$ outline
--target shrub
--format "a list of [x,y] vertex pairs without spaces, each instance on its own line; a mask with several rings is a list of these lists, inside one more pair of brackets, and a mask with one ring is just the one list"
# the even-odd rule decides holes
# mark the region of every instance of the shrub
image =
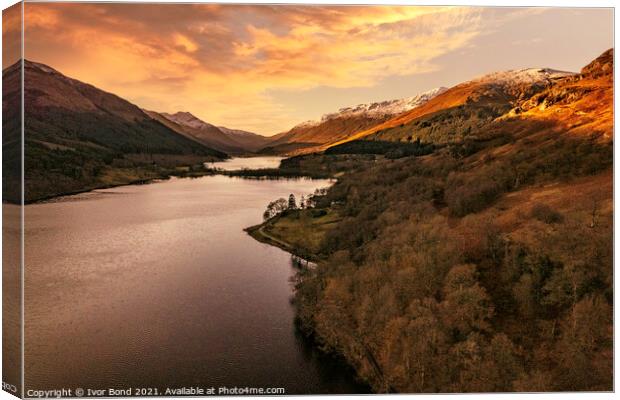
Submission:
[[549,206],[545,204],[537,204],[532,207],[531,212],[531,216],[536,219],[547,224],[560,223],[563,221],[563,216],[557,211],[553,209]]
[[461,217],[465,215],[483,210],[499,197],[504,191],[502,184],[488,177],[482,176],[472,182],[464,183],[460,183],[457,181],[450,182],[449,180],[445,193],[445,201],[448,206],[451,215]]

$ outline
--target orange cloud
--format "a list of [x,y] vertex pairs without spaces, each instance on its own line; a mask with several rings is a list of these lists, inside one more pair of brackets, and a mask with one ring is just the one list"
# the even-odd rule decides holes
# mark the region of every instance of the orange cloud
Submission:
[[186,51],[192,53],[198,50],[198,45],[193,41],[183,34],[176,33],[173,35],[173,39],[176,44],[176,45],[181,47]]
[[21,12],[22,14],[21,2],[3,10],[2,15],[3,22],[2,27],[2,38],[3,44],[2,49],[3,65],[3,69],[17,62],[21,57]]
[[324,6],[284,6],[234,5],[25,3],[26,58],[46,63],[69,75],[120,95],[146,108],[170,112],[188,110],[210,122],[272,134],[285,129],[298,122],[290,108],[275,101],[268,93],[274,90],[305,90],[322,86],[340,88],[369,87],[388,76],[426,73],[439,68],[433,61],[438,57],[469,45],[482,29],[479,9],[451,7]]

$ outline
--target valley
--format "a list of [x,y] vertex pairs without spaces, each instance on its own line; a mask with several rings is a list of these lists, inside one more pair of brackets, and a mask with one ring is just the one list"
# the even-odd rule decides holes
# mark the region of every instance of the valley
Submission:
[[[334,393],[370,389],[377,393],[557,391],[612,391],[613,352],[612,319],[613,281],[613,49],[609,49],[576,74],[541,67],[498,72],[410,97],[346,107],[270,137],[205,122],[187,110],[170,113],[146,110],[112,94],[66,76],[46,65],[25,61],[25,203],[58,198],[54,201],[31,205],[31,234],[43,243],[33,251],[33,279],[46,280],[48,272],[68,287],[69,279],[82,280],[78,258],[69,263],[71,279],[46,270],[46,255],[64,229],[84,229],[50,217],[53,208],[67,216],[83,211],[92,218],[112,244],[128,254],[133,251],[122,232],[104,217],[111,206],[121,209],[124,196],[138,203],[120,213],[135,249],[149,249],[120,269],[92,242],[85,249],[91,274],[98,275],[96,260],[110,270],[134,277],[142,270],[153,286],[134,295],[129,284],[117,286],[119,298],[108,300],[107,317],[116,320],[119,302],[132,303],[155,325],[159,313],[147,300],[158,296],[165,268],[150,276],[141,258],[157,263],[157,255],[182,272],[172,283],[183,295],[178,298],[168,292],[161,307],[170,313],[189,304],[197,322],[183,332],[166,323],[161,327],[191,344],[184,350],[188,359],[198,354],[211,362],[200,366],[205,373],[220,372],[223,383],[238,382],[240,377],[263,384],[270,377],[250,369],[220,368],[224,361],[200,346],[203,331],[223,352],[232,334],[235,354],[250,365],[262,365],[272,352],[265,348],[253,353],[240,333],[246,327],[232,315],[248,317],[256,329],[248,340],[282,349],[282,363],[292,362],[324,391]],[[218,312],[214,298],[207,296],[219,322],[230,329],[212,330],[201,317],[205,288],[223,293],[243,305],[227,314]],[[20,151],[18,125],[4,120],[5,184],[17,182],[15,163]],[[76,291],[56,300],[88,322],[75,337],[82,349],[89,348],[88,335],[104,330],[87,312],[97,304],[69,305]],[[317,360],[327,354],[347,363],[358,381],[345,373],[337,384],[328,383]],[[6,110],[18,105],[18,67],[3,70]],[[254,317],[253,303],[263,304],[279,316],[277,333]],[[310,387],[281,365],[272,368],[295,393],[305,393]],[[31,338],[44,344],[52,322],[38,312],[29,317],[40,329]],[[131,324],[126,338],[101,339],[110,349],[139,337],[140,324]],[[182,382],[193,382],[193,369],[181,359],[170,356],[180,369]],[[306,360],[297,340],[308,340],[323,351]],[[289,253],[317,264],[315,268],[289,268]],[[228,270],[253,278],[240,280],[239,289],[231,294],[222,285],[237,276]],[[53,349],[43,346],[41,352],[28,354],[34,360],[52,360]],[[157,363],[149,363],[150,378],[169,379]],[[154,334],[144,345],[156,347],[167,343],[165,335]],[[63,379],[35,368],[35,373],[53,384]],[[168,256],[190,247],[197,255],[183,254],[181,263]],[[49,292],[30,294],[43,309]],[[292,275],[294,310],[279,304],[289,299]],[[72,370],[74,382],[90,382],[88,376]],[[19,192],[7,190],[5,200],[19,202]],[[124,184],[152,183],[143,187],[110,188]],[[65,265],[63,255],[55,252],[54,265]],[[113,373],[103,365],[92,377]],[[118,363],[127,363],[123,355],[111,352]],[[278,291],[277,305],[266,293]],[[132,347],[132,355],[140,359],[142,351]],[[145,377],[130,375],[136,384]],[[93,352],[101,360],[110,355]],[[79,249],[78,240],[67,243]],[[67,349],[73,344],[61,339]]]

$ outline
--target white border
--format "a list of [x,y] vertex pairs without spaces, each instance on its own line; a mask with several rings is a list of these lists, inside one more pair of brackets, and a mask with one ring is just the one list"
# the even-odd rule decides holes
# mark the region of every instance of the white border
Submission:
[[[201,1],[201,3],[264,4],[332,4],[403,5],[447,5],[470,6],[537,7],[614,7],[614,22],[617,13],[615,0],[592,0],[588,1],[578,0],[566,0],[562,1],[554,0],[521,1],[507,0],[500,1],[484,0],[443,0],[405,1],[385,0],[315,0],[309,1],[297,0],[277,1],[244,0],[240,1],[228,0],[221,0],[217,1]],[[443,398],[476,399],[481,397],[492,400],[497,399],[551,399],[556,400],[611,399],[616,397],[614,393],[554,393],[536,394],[513,393],[509,394],[458,394],[436,395],[377,395],[373,398],[383,399],[408,397],[424,400]],[[134,0],[133,3],[191,3],[190,1],[174,0]],[[614,200],[620,180],[614,162]],[[3,10],[17,2],[9,0],[0,0],[0,4]],[[0,390],[0,400],[7,400],[16,398],[5,392]],[[618,287],[618,277],[616,273],[616,260],[614,256],[614,288]],[[614,335],[614,368],[617,364],[618,355],[615,351],[615,333]],[[614,115],[618,114],[619,108],[614,95]],[[617,373],[614,377],[614,388],[618,388],[619,378]],[[614,321],[618,321],[618,307],[614,307]],[[299,399],[305,398],[309,396],[285,396],[289,399]],[[619,244],[618,238],[614,234],[614,251]],[[353,399],[360,396],[348,396],[337,396],[342,399]],[[614,213],[614,228],[619,217],[617,213]],[[617,294],[614,289],[614,305],[617,305]],[[22,331],[23,329],[23,290],[22,291]],[[614,29],[614,42],[617,42],[618,34]],[[84,2],[77,0],[63,0],[63,2]],[[28,2],[42,2],[46,0],[28,0]],[[22,54],[24,53],[23,44],[23,29],[22,32]],[[22,272],[22,290],[25,276]],[[618,145],[614,143],[614,156]],[[184,399],[181,397],[168,397],[172,399]],[[113,3],[123,1],[99,1]],[[22,116],[23,114],[23,90],[22,92]],[[24,215],[22,211],[22,233]],[[3,47],[0,40],[0,52]],[[21,256],[23,261],[23,243]],[[0,213],[0,224],[3,218]],[[22,134],[23,132],[23,117],[22,119]],[[23,171],[23,156],[22,158],[22,173]],[[2,367],[0,362],[0,377]],[[272,395],[267,398],[277,398]],[[236,395],[234,398],[243,398]],[[315,396],[323,398],[328,396]],[[616,88],[614,83],[614,94]],[[2,245],[0,240],[0,251]],[[2,157],[0,153],[0,162]]]

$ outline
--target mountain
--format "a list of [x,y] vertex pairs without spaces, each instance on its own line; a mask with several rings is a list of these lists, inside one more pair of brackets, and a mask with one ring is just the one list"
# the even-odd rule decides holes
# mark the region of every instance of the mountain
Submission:
[[[172,167],[177,165],[198,164],[206,160],[224,159],[227,155],[182,136],[148,116],[137,106],[115,95],[69,77],[46,65],[24,60],[25,133],[25,160],[26,200],[30,201],[55,195],[157,177],[161,175],[160,167]],[[3,70],[4,91],[3,109],[15,109],[20,103],[19,79],[21,66],[19,62]]]
[[370,128],[390,119],[394,116],[421,106],[446,90],[446,88],[441,87],[409,98],[372,103],[343,108],[337,112],[324,115],[320,121],[308,121],[300,124],[287,131],[272,137],[269,146],[275,150],[285,148],[289,150],[293,148],[309,150],[325,144],[341,140],[357,132]]
[[443,143],[464,137],[482,128],[492,121],[510,110],[518,103],[545,89],[557,81],[575,75],[570,72],[558,71],[546,68],[538,69],[533,68],[491,73],[455,86],[444,91],[418,107],[364,130],[359,131],[342,140],[331,143],[327,147],[362,138],[377,140],[402,141],[413,141],[419,139],[426,142]]
[[[328,152],[288,158],[282,165],[311,166],[325,164],[328,169],[347,166],[327,192],[311,199],[315,209],[290,211],[265,222],[253,232],[268,232],[270,243],[290,244],[297,254],[317,259],[318,267],[298,281],[294,296],[300,330],[343,357],[376,393],[392,393],[608,391],[614,388],[614,241],[613,50],[607,51],[574,75],[536,69],[497,74],[458,86],[361,138],[332,148],[419,147],[426,140],[432,151],[418,157],[362,157],[332,155]],[[317,245],[290,237],[291,231],[301,231]]]
[[200,143],[224,152],[240,154],[244,153],[253,152],[263,147],[268,143],[268,138],[249,132],[222,127],[218,127],[202,120],[188,112],[178,112],[173,114],[144,110],[148,115],[157,120],[171,129],[187,137]]
[[246,150],[253,152],[257,151],[266,146],[270,142],[270,138],[251,132],[236,129],[232,129],[221,126],[218,126],[218,129],[227,135],[241,146]]
[[611,140],[613,135],[613,110],[610,106],[613,102],[613,49],[609,49],[582,69],[579,74],[570,76],[556,82],[537,94],[519,102],[502,121],[527,121],[554,125],[573,135],[589,135],[600,133],[603,140]]
[[415,108],[425,103],[434,97],[446,91],[446,87],[439,87],[415,96],[402,99],[391,100],[380,102],[361,104],[354,107],[341,108],[338,112],[324,115],[322,118],[322,122],[332,119],[341,118],[348,118],[361,116],[369,118],[381,118],[385,116],[397,115]]
[[229,153],[239,153],[243,152],[243,148],[236,142],[230,138],[214,125],[205,122],[188,112],[179,112],[172,114],[144,110],[148,115],[157,120],[169,128],[182,135],[201,144]]
[[188,112],[178,112],[173,114],[161,113],[163,117],[176,124],[182,128],[181,131],[198,141],[204,144],[226,152],[234,152],[239,153],[244,151],[241,145],[235,141],[223,132],[216,126],[203,121],[192,114]]

